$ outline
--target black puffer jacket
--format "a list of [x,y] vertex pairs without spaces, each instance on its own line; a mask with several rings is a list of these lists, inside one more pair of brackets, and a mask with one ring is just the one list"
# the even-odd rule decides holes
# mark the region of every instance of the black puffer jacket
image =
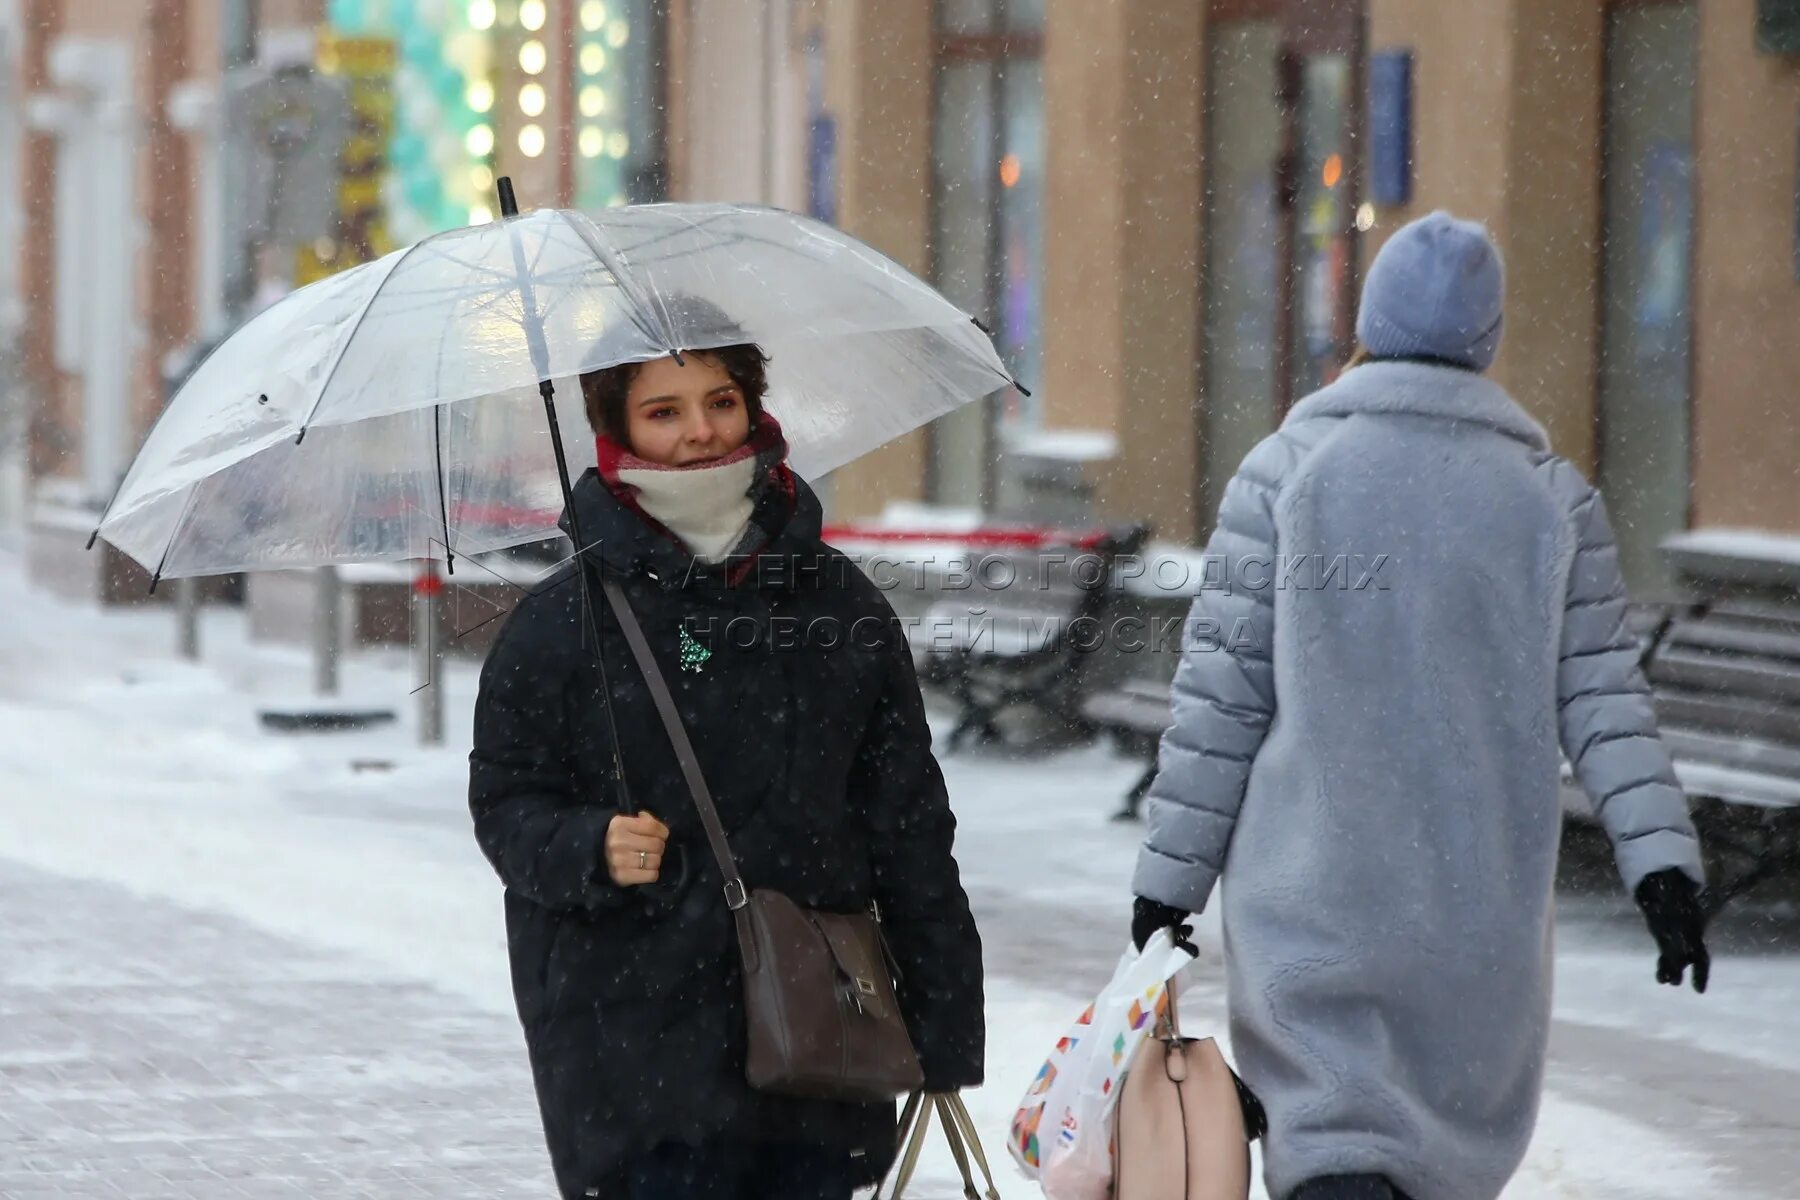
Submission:
[[[645,889],[613,885],[602,860],[607,824],[622,809],[610,773],[612,752],[596,659],[583,647],[580,590],[570,569],[522,602],[495,643],[482,673],[471,758],[470,802],[480,846],[503,880],[514,987],[557,1179],[564,1197],[614,1196],[621,1161],[659,1142],[724,1136],[844,1147],[872,1181],[893,1157],[893,1108],[796,1101],[753,1094],[743,1082],[744,1020],[736,949],[721,879],[644,681],[597,585],[602,644],[632,806],[656,814],[673,832],[661,883]],[[952,854],[954,824],[905,642],[884,596],[842,555],[819,541],[819,504],[802,482],[792,506],[772,488],[755,516],[773,535],[746,579],[730,587],[613,497],[591,470],[574,488],[589,563],[620,580],[673,689],[748,885],[774,888],[809,906],[849,913],[877,901],[902,974],[900,999],[933,1090],[979,1084],[984,1040],[980,943]],[[698,670],[681,669],[682,630],[711,653]]]

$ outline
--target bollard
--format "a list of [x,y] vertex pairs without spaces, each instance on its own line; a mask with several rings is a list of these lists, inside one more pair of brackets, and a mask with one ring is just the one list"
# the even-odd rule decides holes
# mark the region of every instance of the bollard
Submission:
[[200,656],[199,639],[200,585],[197,577],[185,576],[175,580],[175,602],[177,617],[178,653],[184,660],[197,661]]
[[418,705],[418,735],[420,745],[431,746],[442,744],[444,736],[443,694],[438,674],[441,668],[439,614],[443,583],[434,560],[422,560],[412,588],[412,618]]
[[324,696],[337,695],[339,688],[339,661],[341,653],[340,584],[336,567],[326,566],[315,569],[316,593],[314,612],[314,683],[317,694]]

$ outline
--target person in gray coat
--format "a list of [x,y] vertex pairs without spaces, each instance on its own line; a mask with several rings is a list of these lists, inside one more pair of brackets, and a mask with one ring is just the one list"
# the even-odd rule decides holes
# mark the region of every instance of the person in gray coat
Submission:
[[1638,896],[1660,948],[1658,979],[1706,986],[1699,847],[1624,623],[1626,598],[1603,499],[1519,405],[1485,375],[1502,329],[1502,265],[1485,229],[1437,212],[1397,232],[1369,269],[1357,325],[1360,363],[1297,405],[1228,483],[1208,552],[1221,570],[1193,603],[1134,879],[1137,940],[1202,910],[1221,875],[1231,1034],[1239,1069],[1266,1109],[1265,1178],[1271,1198],[1496,1198],[1522,1159],[1536,1121],[1550,1018],[1554,875],[1561,823],[1559,746],[1611,839],[1624,884]]

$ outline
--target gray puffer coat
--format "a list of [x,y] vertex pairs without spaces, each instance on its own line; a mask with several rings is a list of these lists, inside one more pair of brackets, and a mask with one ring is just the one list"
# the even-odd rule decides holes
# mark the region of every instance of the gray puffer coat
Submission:
[[1138,895],[1199,912],[1221,873],[1233,1044],[1240,1070],[1269,1110],[1264,1169],[1270,1196],[1283,1197],[1308,1178],[1350,1173],[1381,1173],[1415,1200],[1496,1198],[1524,1155],[1536,1119],[1550,1014],[1553,878],[1559,840],[1559,745],[1594,803],[1627,886],[1671,866],[1702,878],[1697,842],[1624,625],[1625,597],[1603,501],[1575,468],[1550,452],[1544,431],[1496,384],[1471,372],[1409,362],[1365,364],[1294,407],[1281,429],[1252,451],[1227,489],[1208,554],[1222,559],[1225,588],[1202,591],[1195,602],[1148,809],[1150,829],[1133,881]]

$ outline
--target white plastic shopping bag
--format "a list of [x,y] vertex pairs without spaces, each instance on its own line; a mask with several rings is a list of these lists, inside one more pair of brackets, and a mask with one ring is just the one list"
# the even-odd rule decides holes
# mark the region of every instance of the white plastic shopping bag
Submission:
[[1153,1031],[1158,1015],[1168,1009],[1167,981],[1193,960],[1192,951],[1174,944],[1172,930],[1155,933],[1141,953],[1129,947],[1108,985],[1058,1042],[1027,1091],[1012,1121],[1009,1149],[1026,1176],[1038,1180],[1048,1200],[1107,1200],[1111,1184],[1111,1127],[1121,1079],[1138,1045]]

